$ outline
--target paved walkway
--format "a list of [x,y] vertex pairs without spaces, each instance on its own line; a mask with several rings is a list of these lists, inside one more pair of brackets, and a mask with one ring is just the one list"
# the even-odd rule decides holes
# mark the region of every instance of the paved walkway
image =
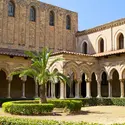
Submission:
[[82,108],[82,110],[81,114],[76,115],[72,115],[60,114],[58,116],[18,116],[7,114],[1,111],[0,112],[0,116],[10,116],[26,118],[27,117],[27,118],[44,119],[60,120],[67,121],[72,121],[77,122],[81,121],[97,123],[109,124],[116,123],[125,123],[125,107],[119,106],[120,107],[116,106],[97,106],[93,107],[86,107]]

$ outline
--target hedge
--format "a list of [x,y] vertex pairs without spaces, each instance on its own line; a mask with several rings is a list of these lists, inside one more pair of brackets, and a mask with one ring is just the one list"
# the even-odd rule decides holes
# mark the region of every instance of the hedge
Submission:
[[0,124],[3,125],[100,125],[102,124],[93,123],[81,122],[77,123],[73,122],[63,122],[62,120],[62,122],[50,120],[41,120],[29,119],[19,118],[5,117],[0,117]]
[[85,106],[100,106],[105,105],[103,106],[108,105],[112,105],[121,106],[125,106],[125,98],[82,98],[78,99],[66,99],[69,100],[78,100],[82,101],[82,104],[83,108]]
[[21,105],[18,101],[18,103],[12,102],[6,102],[2,104],[2,107],[3,111],[9,113],[19,115],[40,115],[45,113],[49,113],[52,112],[52,111],[54,107],[54,105],[52,104],[48,104],[50,103],[46,104],[32,103],[26,103],[28,104],[23,103],[25,104],[21,103]]
[[74,100],[59,100],[55,99],[57,100],[49,100],[47,104],[41,104],[40,105],[39,100],[20,101],[6,102],[2,104],[2,107],[5,113],[6,112],[13,114],[24,115],[39,115],[44,113],[53,112],[51,111],[55,108],[62,108],[66,109],[63,111],[75,112],[79,112],[81,109],[82,105],[82,101]]

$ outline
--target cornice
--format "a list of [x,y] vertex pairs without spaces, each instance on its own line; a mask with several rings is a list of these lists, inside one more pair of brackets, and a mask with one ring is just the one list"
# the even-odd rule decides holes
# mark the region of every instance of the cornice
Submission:
[[125,18],[121,18],[123,19],[116,20],[109,23],[107,23],[103,25],[98,26],[87,30],[79,31],[76,33],[76,36],[80,36],[89,34],[100,31],[108,29],[114,27],[119,26],[125,24]]

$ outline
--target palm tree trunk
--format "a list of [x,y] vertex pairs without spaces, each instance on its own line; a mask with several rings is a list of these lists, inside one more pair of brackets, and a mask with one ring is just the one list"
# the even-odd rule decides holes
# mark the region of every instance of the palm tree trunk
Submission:
[[43,85],[40,85],[40,103],[46,103],[47,101],[45,93],[45,84],[41,84]]

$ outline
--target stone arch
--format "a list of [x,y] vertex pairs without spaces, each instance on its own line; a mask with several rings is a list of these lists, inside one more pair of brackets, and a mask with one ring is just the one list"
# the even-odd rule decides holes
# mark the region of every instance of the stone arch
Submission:
[[89,53],[89,45],[87,40],[83,40],[80,44],[80,49],[82,54],[83,52],[83,44],[86,43],[87,45],[87,53]]
[[121,92],[120,87],[119,74],[118,70],[114,68],[112,68],[112,70],[110,72],[110,76],[112,88],[112,96],[115,97],[120,97],[120,90]]
[[109,69],[111,70],[108,71],[109,76],[109,80],[112,79],[113,74],[115,70],[118,72],[119,77],[120,77],[120,73],[118,69],[113,67]]
[[[114,42],[115,48],[116,51],[118,48],[118,39],[120,34],[123,34],[124,37],[124,31],[121,29],[120,29],[115,33],[114,38],[115,44]],[[124,45],[125,47],[125,44]]]
[[101,35],[98,36],[95,43],[96,51],[98,54],[100,51],[99,47],[100,45],[99,43],[102,38],[104,41],[104,52],[107,51],[107,41],[106,37],[101,34]]
[[63,68],[64,68],[65,75],[69,74],[70,72],[74,72],[75,74],[75,79],[78,79],[80,77],[79,68],[77,64],[78,63],[73,62],[69,61],[71,62],[66,63]]

